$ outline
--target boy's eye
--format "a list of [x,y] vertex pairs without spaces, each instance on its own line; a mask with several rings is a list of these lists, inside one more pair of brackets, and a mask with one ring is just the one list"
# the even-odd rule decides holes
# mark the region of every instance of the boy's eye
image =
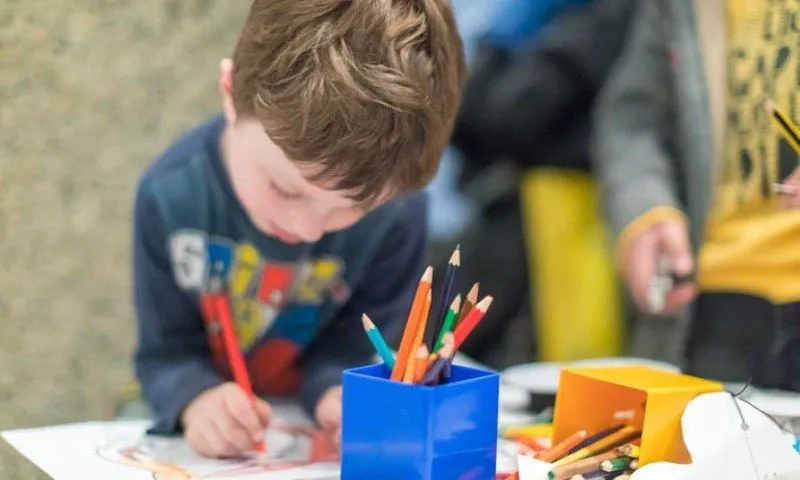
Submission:
[[288,200],[294,200],[303,198],[302,194],[294,192],[289,192],[282,189],[276,184],[274,182],[270,182],[270,186],[277,195]]

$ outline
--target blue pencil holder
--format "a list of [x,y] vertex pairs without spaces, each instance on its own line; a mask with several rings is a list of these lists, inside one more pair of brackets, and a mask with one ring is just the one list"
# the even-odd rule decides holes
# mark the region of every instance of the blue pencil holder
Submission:
[[344,371],[343,379],[343,421],[341,451],[341,480],[364,480],[374,478],[384,480],[493,480],[496,474],[499,380],[498,373],[453,365],[449,383],[435,386],[412,385],[389,381],[390,371],[383,363]]

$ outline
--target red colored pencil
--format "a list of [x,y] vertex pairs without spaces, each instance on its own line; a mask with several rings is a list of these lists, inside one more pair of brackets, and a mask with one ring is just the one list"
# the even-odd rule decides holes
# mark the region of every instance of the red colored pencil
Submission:
[[[226,296],[221,294],[215,296],[214,301],[218,315],[222,334],[228,356],[231,371],[235,381],[255,403],[255,398],[243,354],[239,346],[235,331],[229,304]],[[263,456],[266,452],[266,448],[263,441],[258,441],[255,446],[256,450]]]
[[489,308],[493,300],[492,296],[486,296],[479,302],[475,306],[466,317],[456,328],[453,333],[455,338],[455,345],[456,351],[460,347],[482,319]]

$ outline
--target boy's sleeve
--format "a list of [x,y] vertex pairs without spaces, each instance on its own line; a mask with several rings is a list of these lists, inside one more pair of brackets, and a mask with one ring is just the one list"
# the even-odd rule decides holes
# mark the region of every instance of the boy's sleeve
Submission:
[[300,402],[312,414],[321,395],[329,388],[341,383],[342,370],[371,363],[375,353],[363,330],[361,319],[363,313],[368,314],[390,345],[395,345],[402,333],[409,308],[420,277],[424,268],[427,242],[428,204],[426,194],[420,193],[405,199],[398,217],[384,238],[373,261],[367,267],[367,273],[354,290],[349,301],[341,310],[325,331],[321,332],[305,363],[305,379],[300,394]]
[[165,434],[176,433],[181,430],[180,417],[186,406],[203,391],[223,382],[211,365],[209,348],[197,302],[178,287],[173,278],[162,217],[155,196],[145,187],[139,187],[135,209],[133,255],[134,297],[138,327],[138,342],[135,358],[135,369],[145,397],[154,411],[155,419],[154,432]]
[[619,242],[628,226],[652,211],[680,211],[675,181],[676,171],[672,156],[675,152],[666,151],[665,144],[671,133],[670,125],[675,105],[673,94],[674,83],[667,30],[670,19],[664,5],[666,0],[637,2],[631,35],[619,61],[603,89],[594,113],[594,163],[601,187],[604,206],[612,232]]

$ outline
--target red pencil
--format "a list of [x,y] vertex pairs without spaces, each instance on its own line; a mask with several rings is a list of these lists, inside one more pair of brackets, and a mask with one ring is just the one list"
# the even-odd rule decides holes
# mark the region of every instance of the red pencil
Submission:
[[[255,398],[243,354],[239,346],[235,331],[229,304],[225,295],[220,294],[215,296],[214,301],[219,317],[221,330],[227,353],[231,371],[235,381],[255,403]],[[256,449],[262,456],[266,454],[266,448],[263,441],[258,441],[255,446]]]
[[470,334],[476,327],[488,310],[493,300],[492,296],[486,296],[479,302],[475,306],[465,318],[459,324],[453,332],[455,339],[455,347],[457,351]]

